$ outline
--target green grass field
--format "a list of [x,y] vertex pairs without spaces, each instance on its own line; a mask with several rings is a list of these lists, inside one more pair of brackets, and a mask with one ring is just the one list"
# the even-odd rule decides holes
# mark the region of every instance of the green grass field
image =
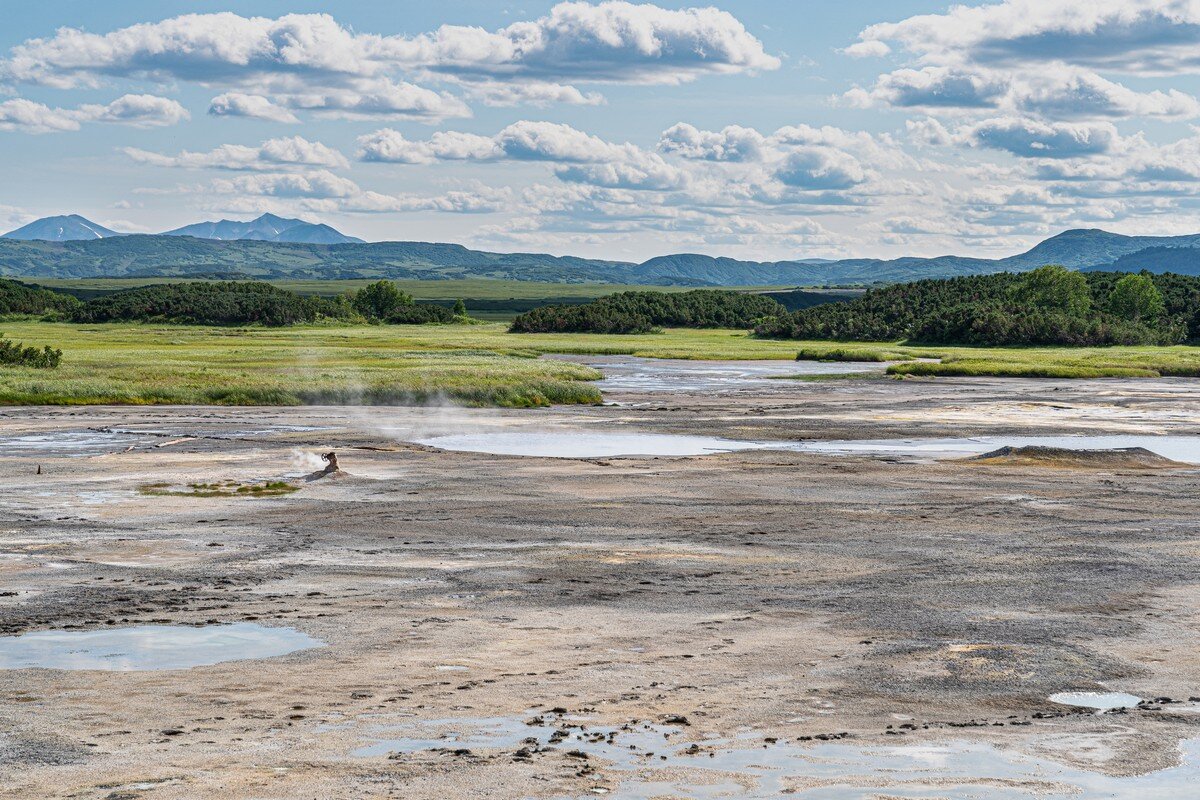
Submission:
[[508,326],[495,323],[467,326],[321,326],[266,329],[124,324],[86,325],[24,321],[3,324],[4,337],[39,347],[47,344],[64,349],[63,365],[55,370],[0,368],[0,404],[174,403],[181,404],[418,403],[446,400],[471,405],[527,406],[599,402],[599,391],[589,382],[600,374],[580,365],[537,359],[542,353],[601,353],[698,358],[794,358],[795,347],[783,342],[759,342],[735,331],[674,331],[659,335],[627,336],[548,335],[528,336],[505,333]]
[[809,358],[884,360],[939,358],[940,363],[913,360],[890,366],[893,375],[1001,375],[1039,377],[1077,377],[1183,375],[1200,376],[1200,347],[1038,348],[960,348],[758,340],[741,331],[676,329],[657,334],[620,336],[579,334],[507,334],[505,325],[493,323],[470,326],[317,326],[273,329],[124,324],[87,325],[22,321],[0,326],[5,337],[34,346],[50,345],[64,350],[62,366],[55,370],[0,367],[0,404],[88,404],[105,403],[184,404],[423,403],[443,400],[470,405],[526,406],[599,402],[599,393],[590,382],[600,375],[587,367],[536,357],[548,353],[603,354],[696,359],[794,359],[799,351]]
[[899,376],[982,376],[1068,378],[1200,376],[1200,347],[1181,345],[1166,347],[1145,346],[1113,347],[1000,347],[992,348],[937,346],[918,346],[872,343],[793,342],[802,358],[816,360],[867,361],[902,361],[888,367],[888,374]]

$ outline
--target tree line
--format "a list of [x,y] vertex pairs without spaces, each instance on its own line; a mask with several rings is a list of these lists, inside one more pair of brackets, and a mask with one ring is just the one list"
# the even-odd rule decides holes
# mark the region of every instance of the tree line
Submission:
[[455,323],[469,320],[465,306],[460,300],[453,310],[435,304],[418,303],[390,281],[378,281],[358,291],[334,297],[305,296],[262,282],[221,281],[186,282],[148,285],[107,294],[83,302],[71,296],[9,280],[0,280],[0,315],[28,315],[84,323],[117,322],[156,322],[203,325],[260,325],[274,327],[317,322],[327,320],[394,324]]
[[1167,345],[1200,338],[1200,278],[1172,274],[1076,272],[1054,264],[1028,272],[924,280],[869,290],[862,297],[847,303],[821,305],[763,321],[754,330],[761,337],[806,340],[881,341],[988,346],[1029,345],[1097,346],[1102,345]]
[[648,291],[632,291],[613,294],[582,305],[556,305],[537,308],[520,315],[511,323],[510,332],[521,333],[576,332],[587,333],[632,334],[652,332],[665,327],[722,328],[751,328],[757,323],[785,312],[785,308],[773,299],[763,295],[723,290],[696,290],[676,293]]

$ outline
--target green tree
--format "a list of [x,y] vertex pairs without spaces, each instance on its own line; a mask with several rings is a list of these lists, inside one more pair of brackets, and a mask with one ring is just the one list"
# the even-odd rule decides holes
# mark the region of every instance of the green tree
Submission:
[[1031,304],[1045,309],[1060,311],[1072,316],[1082,316],[1090,312],[1092,303],[1091,293],[1087,280],[1083,275],[1059,265],[1047,265],[1025,274],[1014,288],[1014,296],[1019,302]]
[[402,307],[412,305],[414,301],[412,296],[400,290],[393,281],[381,280],[365,287],[353,295],[352,305],[357,312],[370,319],[385,320],[391,316]]
[[1108,299],[1108,306],[1111,313],[1124,319],[1134,321],[1159,319],[1165,314],[1165,302],[1162,294],[1148,275],[1142,274],[1127,274],[1119,279],[1113,287]]
[[464,317],[468,315],[468,311],[463,299],[457,299],[453,308],[453,315]]

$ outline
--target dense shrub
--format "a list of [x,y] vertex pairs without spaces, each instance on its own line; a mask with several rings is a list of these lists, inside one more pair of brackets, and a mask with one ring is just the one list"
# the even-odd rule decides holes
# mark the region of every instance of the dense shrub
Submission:
[[767,321],[756,327],[756,335],[772,338],[852,341],[892,341],[989,346],[1018,345],[1068,345],[1169,344],[1200,337],[1200,278],[1163,274],[1074,273],[1059,267],[1049,267],[1018,275],[1010,273],[920,281],[870,290],[856,301],[813,307]]
[[638,291],[618,293],[581,306],[547,306],[535,309],[517,317],[510,328],[512,332],[529,333],[546,332],[645,333],[660,327],[726,328],[749,328],[765,319],[784,313],[784,308],[774,300],[763,295],[720,290],[696,290],[677,293]]
[[9,366],[23,366],[27,367],[51,369],[58,367],[61,361],[62,351],[46,346],[40,350],[4,339],[0,336],[0,365]]
[[0,279],[0,316],[7,315],[67,315],[79,307],[80,302],[71,295],[51,291],[12,280]]
[[74,313],[74,319],[81,322],[132,321],[156,321],[189,324],[216,325],[240,325],[255,324],[278,326],[310,322],[325,318],[345,318],[353,316],[353,311],[344,298],[329,299],[312,296],[303,296],[260,282],[191,282],[153,285],[123,291],[90,300]]
[[545,306],[531,310],[517,317],[510,326],[510,332],[519,333],[575,332],[614,334],[650,333],[655,327],[650,318],[644,315],[628,313],[593,303],[575,306]]

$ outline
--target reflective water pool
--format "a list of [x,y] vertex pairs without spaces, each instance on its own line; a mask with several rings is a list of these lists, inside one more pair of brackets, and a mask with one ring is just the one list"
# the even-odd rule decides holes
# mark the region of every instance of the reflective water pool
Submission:
[[0,437],[0,450],[11,453],[52,456],[95,455],[151,444],[159,440],[142,434],[89,430],[52,431]]
[[881,798],[966,798],[1010,800],[1041,798],[1106,798],[1134,800],[1188,796],[1200,773],[1200,739],[1183,742],[1180,766],[1130,777],[1115,777],[977,741],[959,740],[904,746],[866,746],[843,743],[764,742],[762,735],[747,732],[733,739],[704,738],[694,742],[681,727],[648,723],[614,726],[595,724],[582,718],[545,716],[527,720],[500,717],[429,721],[377,726],[371,742],[353,753],[366,759],[429,750],[525,750],[525,758],[536,759],[541,748],[583,753],[599,771],[587,792],[627,800],[649,800],[668,797],[705,798],[775,798],[783,796],[820,800],[877,800]]
[[1079,707],[1090,708],[1102,711],[1136,707],[1142,699],[1132,694],[1117,692],[1080,691],[1078,692],[1064,692],[1053,694],[1049,698],[1052,702]]
[[1147,436],[1125,435],[1069,436],[992,436],[953,438],[801,441],[797,442],[758,442],[689,435],[630,433],[561,429],[552,431],[518,430],[486,431],[429,437],[413,440],[418,443],[447,450],[509,455],[568,458],[631,456],[688,456],[744,450],[785,450],[836,455],[893,456],[919,458],[959,458],[986,453],[1004,446],[1039,446],[1083,450],[1101,450],[1140,447],[1170,459],[1188,463],[1200,463],[1200,436]]
[[416,439],[417,443],[446,450],[495,454],[563,458],[583,458],[629,456],[690,456],[750,449],[769,449],[771,444],[722,439],[715,437],[660,434],[595,432],[562,430],[558,431],[510,431],[458,434]]
[[605,378],[595,384],[603,392],[623,391],[638,392],[699,392],[722,394],[773,385],[783,388],[787,383],[779,381],[782,377],[868,373],[882,373],[888,364],[875,362],[759,361],[702,361],[678,359],[656,359],[627,356],[590,356],[566,359],[601,370]]
[[323,642],[293,628],[261,626],[250,622],[199,627],[156,625],[86,631],[42,631],[0,638],[0,669],[47,668],[69,670],[140,671],[184,669],[236,660],[276,657],[300,650],[324,646]]

